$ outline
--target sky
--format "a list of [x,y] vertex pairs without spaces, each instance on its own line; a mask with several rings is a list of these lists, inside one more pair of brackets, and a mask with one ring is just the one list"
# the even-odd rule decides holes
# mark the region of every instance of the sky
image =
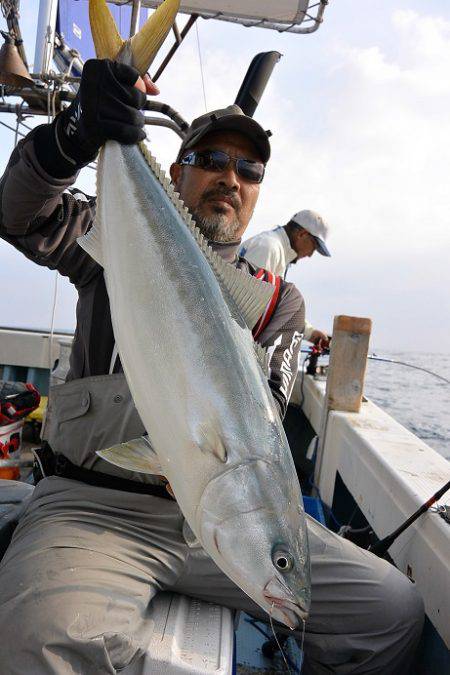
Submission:
[[[250,29],[214,21],[199,20],[160,80],[161,97],[190,121],[207,110],[232,104],[250,61],[260,51],[276,50],[283,53],[254,117],[272,133],[272,154],[248,236],[287,222],[296,211],[309,208],[317,211],[329,222],[331,259],[316,255],[291,267],[288,277],[304,294],[308,318],[316,327],[330,332],[335,314],[371,317],[373,324],[371,346],[378,351],[414,351],[449,352],[450,329],[450,195],[449,186],[450,124],[450,5],[444,0],[364,0],[330,0],[320,30],[310,35],[290,35],[262,29]],[[4,289],[15,289],[0,295],[0,326],[50,327],[56,274],[34,265],[4,242],[0,242],[0,282]],[[170,131],[153,127],[148,130],[150,149],[167,169],[176,153],[180,140]],[[66,279],[59,277],[55,327],[74,327],[76,294]],[[33,60],[38,0],[21,1],[21,22],[29,61]],[[14,134],[2,128],[0,132],[0,164],[4,170],[13,146]],[[85,169],[76,184],[90,194],[95,194],[95,171]],[[2,114],[0,120],[14,127],[15,116]],[[203,95],[198,42],[203,68],[205,91]],[[31,125],[46,120],[28,121]]]

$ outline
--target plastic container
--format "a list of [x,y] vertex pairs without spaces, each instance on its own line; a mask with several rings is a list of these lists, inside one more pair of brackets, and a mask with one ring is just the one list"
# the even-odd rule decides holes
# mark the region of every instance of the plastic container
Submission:
[[122,672],[127,675],[232,675],[234,656],[234,614],[230,609],[181,595],[168,593],[158,593],[152,601],[152,616],[154,623],[151,639],[144,660],[126,669]]
[[[19,458],[22,439],[22,433],[24,424],[24,420],[22,419],[7,425],[0,426],[0,459],[7,460]],[[0,478],[7,479],[18,480],[20,477],[20,471],[19,467],[2,467],[0,464]]]
[[319,498],[303,496],[303,500],[306,513],[315,519],[320,523],[326,527],[325,517],[322,504]]

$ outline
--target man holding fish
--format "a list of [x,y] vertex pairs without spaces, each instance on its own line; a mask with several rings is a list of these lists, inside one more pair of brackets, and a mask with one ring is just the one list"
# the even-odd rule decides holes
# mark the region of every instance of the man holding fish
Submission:
[[[171,170],[172,186],[147,151],[134,145],[144,138],[142,109],[146,93],[157,93],[149,80],[139,79],[149,60],[112,62],[113,48],[85,65],[78,100],[53,121],[33,131],[16,147],[2,181],[1,235],[31,259],[67,275],[78,289],[77,325],[67,383],[52,390],[45,433],[46,452],[41,455],[44,474],[20,522],[0,568],[1,666],[4,673],[115,673],[141,657],[152,633],[151,600],[158,591],[170,590],[240,609],[300,631],[306,618],[304,673],[407,673],[423,623],[422,602],[409,580],[392,566],[344,540],[307,517],[307,536],[298,483],[281,425],[294,380],[283,378],[283,359],[296,364],[305,320],[303,299],[293,285],[278,280],[274,289],[255,278],[257,271],[236,254],[256,203],[270,151],[267,133],[234,105],[194,119]],[[70,188],[79,169],[95,157],[100,147],[98,201]],[[176,500],[168,494],[161,473],[170,481]],[[16,645],[18,627],[23,647]],[[174,187],[195,219],[197,228]]]

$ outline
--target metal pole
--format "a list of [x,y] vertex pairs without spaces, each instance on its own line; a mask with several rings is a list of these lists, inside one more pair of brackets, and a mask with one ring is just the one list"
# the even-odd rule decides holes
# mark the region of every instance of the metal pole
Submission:
[[170,129],[176,133],[183,141],[185,135],[180,129],[176,123],[171,120],[165,120],[160,118],[156,118],[145,116],[145,124],[151,126],[155,126],[164,127]]
[[198,17],[198,14],[192,14],[184,27],[181,32],[180,35],[181,40],[173,45],[164,59],[156,73],[152,78],[153,82],[156,82],[165,69],[167,65],[177,50],[190,29],[194,24]]
[[[323,17],[325,9],[328,4],[329,0],[320,0],[320,6],[317,13],[316,17],[312,19],[314,22],[312,26],[304,28],[301,28],[295,31],[296,34],[310,34],[317,31],[323,22]],[[306,11],[305,16],[312,18]]]
[[177,43],[180,43],[182,40],[177,24],[176,20],[173,25],[172,29],[174,33],[175,39]]
[[38,24],[36,38],[36,43],[34,63],[34,69],[44,74],[48,74],[52,62],[53,54],[55,32],[56,20],[58,4],[57,0],[41,0],[39,7]]
[[131,20],[130,23],[130,38],[135,35],[138,31],[140,14],[141,6],[141,0],[133,0]]
[[[155,106],[151,107],[146,107],[147,110],[153,110],[166,115],[171,118],[167,120],[162,118],[156,117],[145,116],[145,124],[151,126],[158,126],[168,128],[175,132],[182,140],[185,135],[185,130],[188,126],[186,122],[182,119],[180,115],[166,104],[160,104],[159,107]],[[11,113],[17,115],[47,115],[47,110],[35,108],[28,106],[22,106],[19,104],[6,104],[0,102],[0,113]],[[0,120],[0,125],[6,127],[15,133],[17,129]],[[18,135],[25,135],[19,131]],[[68,94],[73,98],[74,94]]]
[[9,32],[15,37],[15,43],[26,68],[28,69],[28,64],[22,38],[20,26],[18,19],[20,15],[20,0],[16,0],[13,5],[6,3],[6,8],[2,8],[3,14],[8,7],[10,11],[5,16]]

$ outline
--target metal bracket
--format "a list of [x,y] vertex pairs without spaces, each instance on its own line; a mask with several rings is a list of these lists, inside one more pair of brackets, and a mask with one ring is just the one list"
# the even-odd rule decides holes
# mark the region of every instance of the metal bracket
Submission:
[[186,23],[180,34],[177,29],[178,34],[175,32],[175,42],[162,62],[154,76],[152,78],[153,82],[156,82],[164,71],[170,61],[176,52],[186,36],[198,18],[198,14],[192,14]]

